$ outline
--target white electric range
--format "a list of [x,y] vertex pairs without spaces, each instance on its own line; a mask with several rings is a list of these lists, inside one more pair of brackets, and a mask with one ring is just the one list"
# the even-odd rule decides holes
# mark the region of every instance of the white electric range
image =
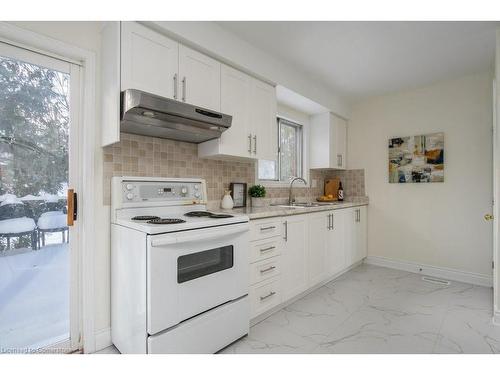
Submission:
[[112,341],[121,353],[214,353],[249,332],[248,274],[249,240],[249,220],[247,216],[206,211],[207,194],[205,181],[200,179],[155,178],[136,177],[112,177],[111,236],[111,267]]

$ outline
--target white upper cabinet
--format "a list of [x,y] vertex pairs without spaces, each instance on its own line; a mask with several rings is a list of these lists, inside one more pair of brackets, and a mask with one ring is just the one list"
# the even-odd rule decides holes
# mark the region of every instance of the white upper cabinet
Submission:
[[275,87],[261,81],[253,79],[253,84],[251,104],[251,117],[250,126],[252,130],[252,152],[257,159],[272,160],[277,160],[277,101]]
[[276,160],[277,155],[276,98],[275,88],[246,74],[224,65],[208,56],[185,46],[136,22],[107,22],[101,31],[102,45],[101,67],[102,71],[101,91],[104,104],[102,110],[102,146],[120,142],[120,92],[127,89],[135,89],[195,105],[204,108],[229,114],[233,117],[231,128],[222,134],[221,138],[199,144],[199,157],[238,158]]
[[178,43],[139,24],[134,22],[122,22],[121,53],[121,90],[132,89],[136,89],[172,99],[177,99],[178,85],[179,57],[179,45]]
[[232,123],[230,128],[221,134],[220,138],[199,144],[198,149],[198,154],[200,157],[221,156],[228,156],[248,158],[253,158],[252,137],[252,132],[250,128],[251,97],[252,81],[252,77],[228,66],[222,64],[221,69],[221,112],[232,116]]
[[180,90],[180,99],[185,102],[198,106],[217,111],[221,111],[221,63],[207,56],[180,44],[179,47],[179,68]]
[[220,93],[220,111],[232,116],[232,126],[224,132],[220,138],[202,143],[198,147],[198,157],[226,158],[230,157],[254,159],[277,160],[277,126],[276,122],[277,106],[275,87],[254,78],[244,73],[223,64],[221,68]]
[[311,120],[310,134],[311,140],[311,168],[326,169],[346,169],[347,121],[330,113],[324,113],[313,116]]

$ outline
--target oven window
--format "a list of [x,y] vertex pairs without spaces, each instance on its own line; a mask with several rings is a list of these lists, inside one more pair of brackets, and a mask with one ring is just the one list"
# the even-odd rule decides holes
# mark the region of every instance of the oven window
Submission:
[[177,259],[177,267],[178,273],[177,275],[178,283],[182,283],[233,267],[233,246],[231,245],[182,256]]

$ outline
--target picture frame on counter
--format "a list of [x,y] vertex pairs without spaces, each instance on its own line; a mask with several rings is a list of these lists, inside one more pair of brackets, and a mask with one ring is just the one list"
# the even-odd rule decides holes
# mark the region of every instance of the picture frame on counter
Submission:
[[230,183],[230,188],[232,199],[233,197],[234,204],[233,208],[239,208],[246,207],[247,199],[247,184],[245,183]]

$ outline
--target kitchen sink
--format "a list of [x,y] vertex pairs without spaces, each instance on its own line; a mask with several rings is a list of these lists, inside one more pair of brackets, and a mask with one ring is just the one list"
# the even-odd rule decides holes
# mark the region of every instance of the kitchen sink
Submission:
[[301,208],[318,207],[322,205],[318,203],[294,203],[290,205],[284,204],[271,204],[271,206],[281,207],[286,208]]

